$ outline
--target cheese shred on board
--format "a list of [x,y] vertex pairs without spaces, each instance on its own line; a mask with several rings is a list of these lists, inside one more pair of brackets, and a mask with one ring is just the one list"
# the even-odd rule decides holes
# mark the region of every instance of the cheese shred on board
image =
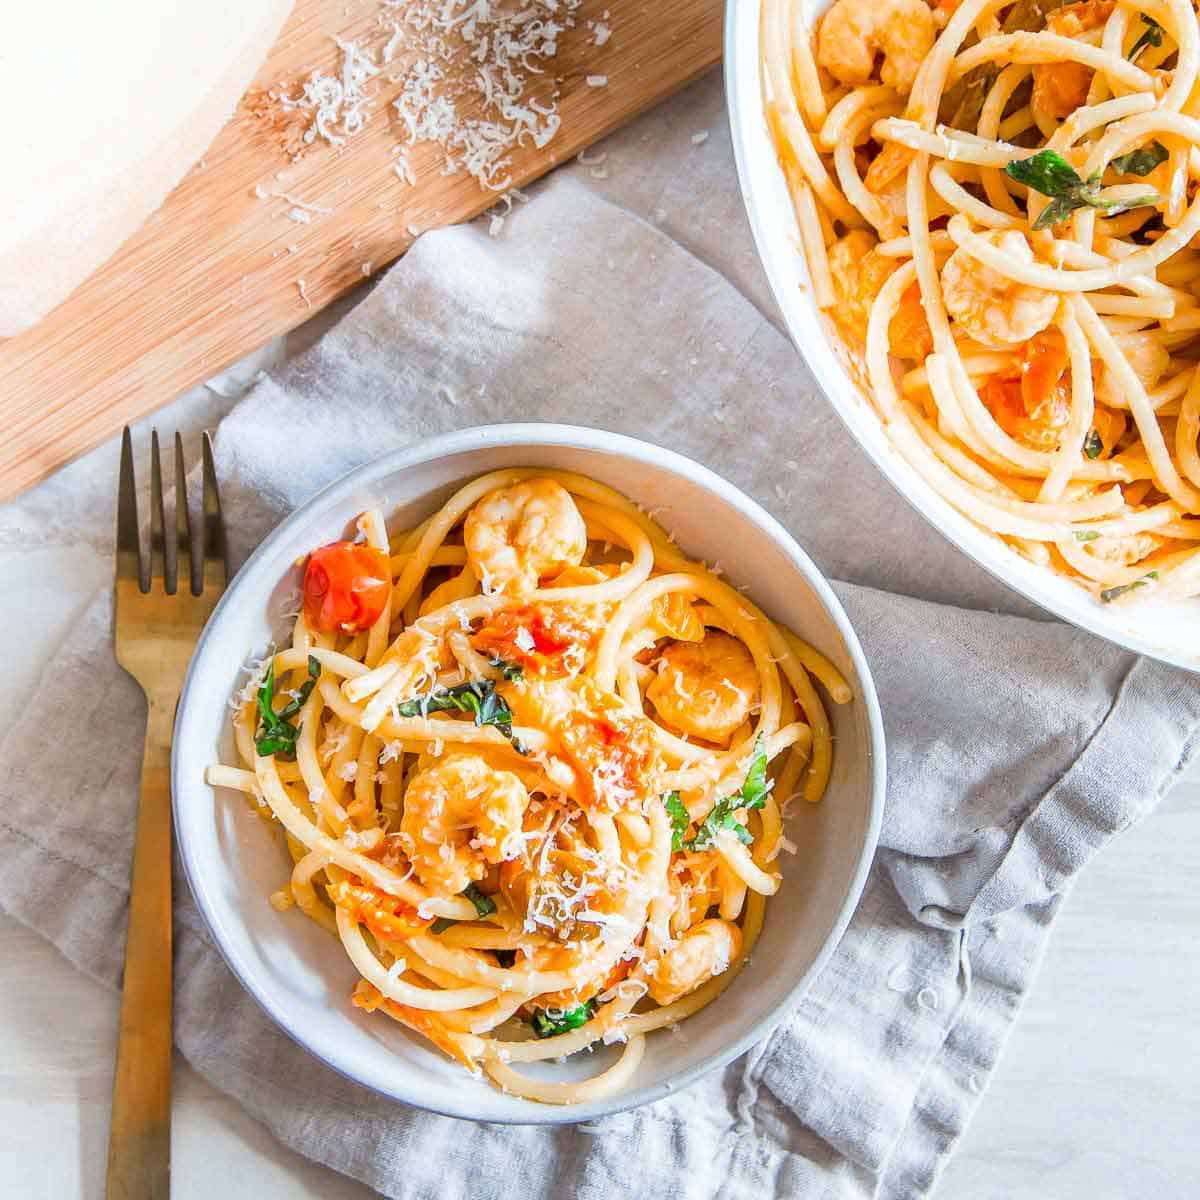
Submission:
[[[559,130],[557,82],[546,66],[556,57],[562,34],[575,27],[575,15],[583,0],[528,0],[518,6],[499,0],[382,0],[373,37],[354,41],[335,37],[339,58],[336,72],[315,70],[302,83],[270,93],[284,111],[301,113],[306,119],[299,152],[321,141],[337,149],[361,131],[375,112],[386,109],[400,132],[395,173],[407,183],[416,182],[407,155],[412,146],[431,142],[444,152],[443,174],[469,173],[486,190],[502,191],[511,186],[512,151],[522,145],[544,148]],[[398,84],[399,94],[387,101]]]

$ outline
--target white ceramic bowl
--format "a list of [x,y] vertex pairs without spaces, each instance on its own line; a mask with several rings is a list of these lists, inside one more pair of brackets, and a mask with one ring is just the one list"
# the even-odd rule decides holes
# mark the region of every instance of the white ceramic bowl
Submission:
[[[739,178],[755,241],[773,292],[793,341],[834,409],[874,463],[907,501],[950,541],[996,577],[1061,618],[1113,642],[1192,671],[1200,671],[1200,599],[1171,603],[1150,601],[1135,607],[1103,605],[1070,581],[1030,562],[962,516],[928,485],[890,445],[872,406],[833,348],[827,324],[814,303],[794,212],[764,115],[760,75],[760,0],[731,0],[726,9],[725,65],[728,105]],[[801,0],[801,10],[812,27],[831,0]]]
[[[329,487],[270,534],[239,572],[203,633],[184,686],[175,731],[172,781],[178,846],[195,899],[230,967],[267,1012],[302,1046],[348,1077],[387,1096],[448,1115],[495,1122],[556,1123],[582,1120],[655,1100],[742,1053],[769,1032],[831,953],[860,896],[878,835],[884,792],[884,738],[875,692],[860,646],[837,599],[808,557],[766,511],[709,470],[668,450],[598,430],[533,423],[471,429],[423,441],[370,463]],[[338,942],[295,911],[279,915],[267,899],[285,880],[291,864],[278,834],[251,812],[243,795],[207,786],[204,771],[214,761],[234,762],[228,704],[248,653],[260,653],[273,637],[270,614],[299,581],[297,561],[313,547],[342,536],[363,507],[380,505],[394,530],[416,524],[470,477],[511,465],[558,467],[587,474],[658,510],[686,550],[724,567],[772,616],[790,625],[833,659],[853,687],[853,704],[831,708],[836,754],[829,792],[820,806],[794,805],[787,824],[799,853],[781,856],[785,884],[768,905],[764,933],[748,967],[720,999],[684,1024],[681,1036],[651,1034],[643,1064],[628,1089],[601,1101],[564,1110],[508,1096],[467,1073],[394,1022],[355,1010],[347,998],[357,975]],[[546,1069],[559,1077],[595,1073],[616,1049]]]

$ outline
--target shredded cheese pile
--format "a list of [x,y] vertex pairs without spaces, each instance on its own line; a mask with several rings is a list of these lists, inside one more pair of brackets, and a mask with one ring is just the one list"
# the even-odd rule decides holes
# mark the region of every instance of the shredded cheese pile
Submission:
[[[270,94],[286,112],[298,112],[307,118],[299,153],[319,141],[339,148],[364,128],[376,110],[392,108],[401,136],[395,147],[394,173],[405,183],[417,182],[407,155],[411,148],[426,142],[439,146],[444,154],[443,175],[466,171],[486,190],[503,191],[511,186],[512,151],[521,144],[544,148],[560,129],[557,83],[546,67],[557,55],[562,33],[575,27],[575,15],[583,0],[526,0],[516,6],[503,0],[382,0],[372,45],[335,37],[340,59],[335,75],[315,69],[298,89],[280,89]],[[592,22],[592,45],[603,45],[610,35],[607,24]],[[400,94],[388,104],[380,103],[387,84],[400,85]]]

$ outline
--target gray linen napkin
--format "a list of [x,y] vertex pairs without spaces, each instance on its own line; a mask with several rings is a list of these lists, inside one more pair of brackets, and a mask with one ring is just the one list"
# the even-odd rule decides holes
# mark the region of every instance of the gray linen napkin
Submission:
[[[736,286],[667,234],[601,197],[585,180],[558,175],[492,239],[478,225],[429,235],[313,349],[259,385],[220,426],[216,447],[235,554],[240,559],[279,518],[350,467],[429,432],[506,419],[549,419],[604,426],[673,447],[714,467],[768,506],[833,575],[874,670],[889,736],[889,800],[879,854],[862,903],[835,956],[783,1026],[744,1058],[661,1103],[586,1126],[551,1130],[458,1123],[386,1102],[333,1074],[279,1033],[230,976],[182,887],[177,901],[177,1043],[190,1062],[295,1149],[396,1197],[492,1196],[913,1197],[927,1194],[977,1101],[1035,972],[1050,922],[1077,872],[1104,841],[1150,808],[1182,768],[1200,738],[1200,692],[1193,679],[1042,619],[942,542],[878,479],[812,386],[786,339]],[[42,932],[82,969],[112,986],[119,975],[142,703],[109,651],[109,599],[103,590],[82,615],[0,747],[0,906]]]

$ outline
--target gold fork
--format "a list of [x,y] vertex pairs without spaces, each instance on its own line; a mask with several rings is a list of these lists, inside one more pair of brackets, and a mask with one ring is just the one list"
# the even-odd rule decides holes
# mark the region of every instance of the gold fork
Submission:
[[172,1023],[172,868],[169,772],[174,715],[185,672],[198,637],[227,581],[226,545],[211,444],[207,433],[203,440],[203,493],[198,568],[193,551],[197,538],[187,500],[182,438],[175,436],[175,537],[169,542],[165,535],[162,476],[157,432],[152,433],[150,554],[147,560],[140,540],[131,435],[124,429],[119,479],[115,585],[115,650],[118,663],[142,686],[148,710],[132,872],[119,1035],[113,1093],[106,1192],[108,1200],[166,1200],[169,1190]]

